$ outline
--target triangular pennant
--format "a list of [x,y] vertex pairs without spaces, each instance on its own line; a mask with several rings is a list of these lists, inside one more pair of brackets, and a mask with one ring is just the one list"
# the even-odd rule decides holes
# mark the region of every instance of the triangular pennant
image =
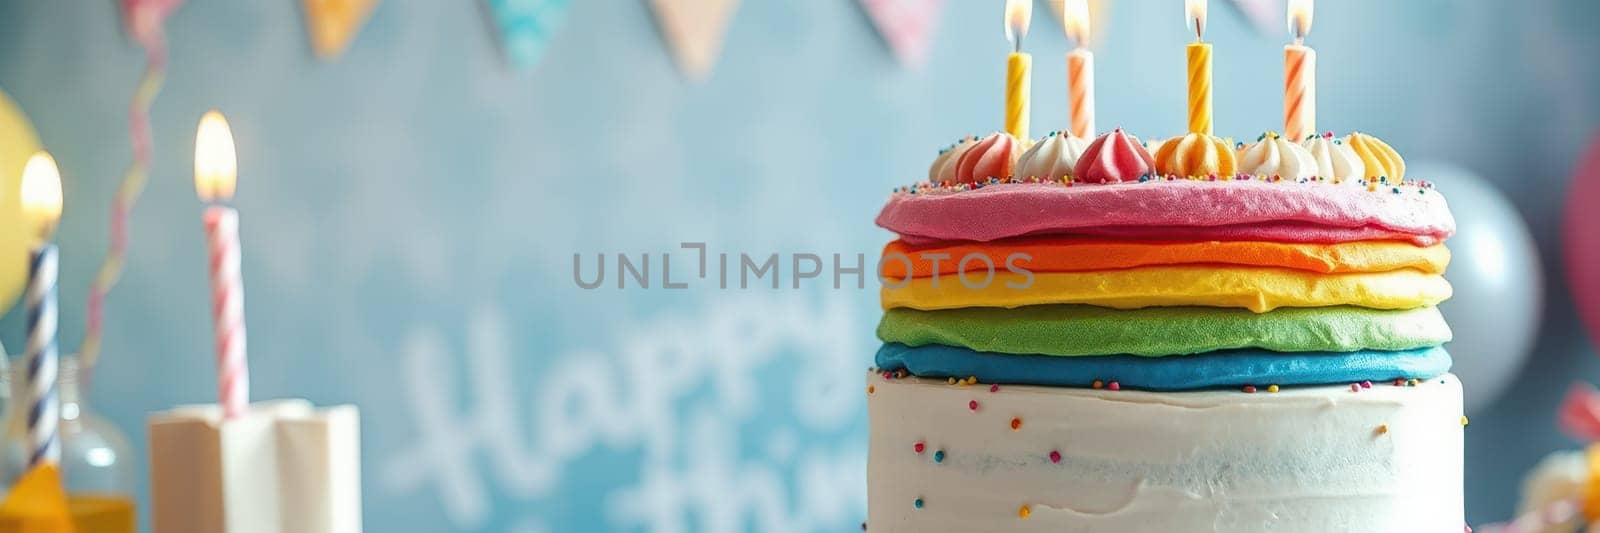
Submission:
[[[1109,0],[1087,0],[1090,22],[1090,45],[1096,45],[1102,43],[1109,27]],[[1045,0],[1053,15],[1052,21],[1054,26],[1064,29],[1061,22],[1063,15],[1065,0]]]
[[537,63],[551,37],[565,20],[571,0],[486,0],[492,21],[501,36],[502,48],[509,62],[516,68],[527,68]]
[[332,59],[341,55],[370,16],[380,0],[304,0],[304,6],[308,33],[316,55],[324,59]]
[[70,518],[67,499],[63,487],[59,470],[54,464],[45,464],[24,474],[16,483],[0,508],[0,530],[22,533],[73,533],[75,529]]
[[649,0],[658,24],[681,70],[691,79],[702,80],[709,74],[720,52],[726,29],[739,0]]
[[1240,13],[1244,15],[1255,28],[1262,34],[1271,34],[1286,26],[1286,6],[1282,0],[1233,0],[1231,2]]
[[943,5],[943,0],[861,0],[864,9],[898,60],[903,64],[915,67],[924,64]]

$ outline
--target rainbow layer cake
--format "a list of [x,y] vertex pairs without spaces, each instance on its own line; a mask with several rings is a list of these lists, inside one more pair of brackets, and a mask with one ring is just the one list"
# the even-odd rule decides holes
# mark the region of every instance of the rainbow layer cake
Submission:
[[1443,345],[1452,333],[1435,306],[1452,295],[1443,273],[1451,256],[1442,243],[1456,227],[1443,197],[1427,182],[1407,180],[1403,160],[1390,146],[1367,134],[1319,135],[1297,142],[1269,133],[1239,145],[1197,133],[1147,145],[1119,129],[1089,141],[1058,132],[1028,144],[1003,133],[963,139],[937,156],[925,182],[895,190],[876,222],[897,235],[880,258],[884,315],[876,332],[883,343],[866,386],[871,420],[868,524],[871,531],[1229,531],[1460,531],[1462,526],[1462,391]]

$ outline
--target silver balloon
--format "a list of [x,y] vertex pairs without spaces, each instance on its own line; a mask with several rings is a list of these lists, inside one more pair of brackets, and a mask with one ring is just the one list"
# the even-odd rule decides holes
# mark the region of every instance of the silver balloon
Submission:
[[1454,360],[1453,372],[1461,378],[1465,388],[1466,409],[1470,414],[1491,404],[1507,389],[1531,353],[1541,317],[1543,298],[1542,268],[1537,249],[1524,220],[1502,193],[1470,171],[1454,165],[1423,160],[1407,166],[1406,177],[1432,181],[1447,200],[1457,222],[1458,232],[1446,242],[1453,255],[1446,276],[1454,288],[1454,296],[1440,307],[1454,332],[1454,341],[1446,345]]

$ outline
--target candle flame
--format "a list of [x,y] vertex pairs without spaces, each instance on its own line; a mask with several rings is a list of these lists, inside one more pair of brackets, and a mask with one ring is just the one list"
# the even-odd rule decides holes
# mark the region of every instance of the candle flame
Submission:
[[1006,0],[1004,26],[1006,39],[1013,44],[1014,48],[1020,51],[1021,41],[1027,31],[1031,18],[1032,0]]
[[1076,42],[1079,47],[1085,47],[1090,39],[1090,17],[1087,0],[1065,0],[1062,6],[1062,15],[1064,31],[1069,38]]
[[49,153],[41,151],[32,155],[26,162],[21,180],[20,202],[23,213],[27,222],[38,230],[40,239],[45,240],[52,233],[61,215],[63,207],[63,196],[59,173],[56,163]]
[[1297,43],[1303,40],[1310,30],[1313,18],[1313,0],[1289,0],[1287,13],[1289,28]]
[[210,110],[201,117],[197,130],[195,145],[194,176],[197,193],[201,200],[207,202],[231,199],[235,191],[237,170],[236,156],[232,133],[224,117],[218,110]]
[[1186,25],[1189,25],[1196,35],[1197,41],[1203,39],[1204,32],[1207,14],[1207,0],[1185,0],[1186,14]]

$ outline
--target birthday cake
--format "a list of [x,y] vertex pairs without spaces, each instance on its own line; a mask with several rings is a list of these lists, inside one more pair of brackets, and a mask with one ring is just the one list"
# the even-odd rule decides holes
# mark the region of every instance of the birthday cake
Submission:
[[1404,161],[1389,145],[1367,134],[1315,135],[1296,142],[1269,132],[1246,144],[1195,133],[1149,145],[1118,129],[1089,141],[1058,131],[1030,144],[1005,133],[965,138],[937,155],[924,182],[895,190],[876,222],[899,236],[887,245],[880,262],[884,315],[876,333],[883,342],[866,385],[870,416],[868,527],[871,531],[1364,532],[1454,532],[1463,530],[1463,392],[1443,345],[1452,334],[1435,306],[1452,294],[1442,275],[1450,256],[1442,243],[1456,227],[1444,199],[1430,183],[1406,179]]

